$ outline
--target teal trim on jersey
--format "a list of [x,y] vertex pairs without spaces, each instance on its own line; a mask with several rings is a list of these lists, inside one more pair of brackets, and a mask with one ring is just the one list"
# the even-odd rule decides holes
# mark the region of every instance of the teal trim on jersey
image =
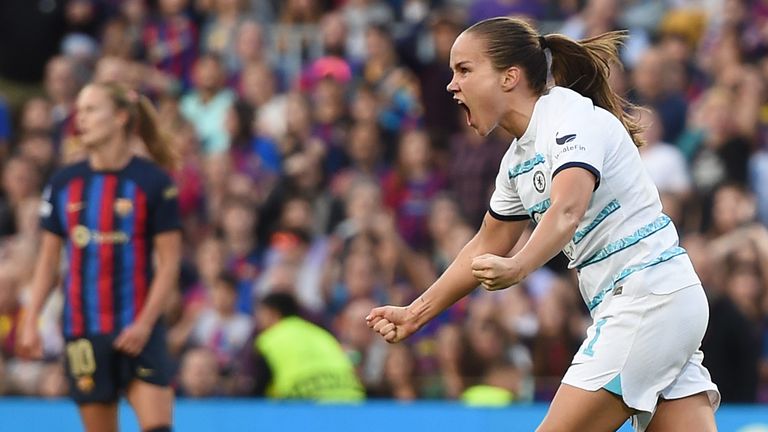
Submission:
[[525,161],[517,165],[510,169],[508,174],[510,180],[518,176],[528,172],[532,170],[536,165],[544,163],[545,161],[544,155],[540,153],[536,153],[534,158]]
[[622,270],[614,276],[611,283],[599,292],[587,305],[590,312],[600,305],[607,294],[614,290],[616,284],[637,272],[667,261],[677,256],[685,254],[687,252],[682,247],[676,246],[663,252],[657,257],[650,261],[644,263],[640,263],[626,268]]
[[638,243],[642,240],[661,230],[671,223],[671,219],[666,215],[663,214],[654,221],[640,228],[630,235],[609,244],[595,253],[576,267],[579,270],[608,258],[614,254]]
[[546,212],[551,205],[551,199],[548,198],[536,204],[527,210],[528,213],[533,217],[534,214],[539,213],[541,214]]
[[617,199],[613,199],[600,211],[592,222],[587,226],[581,230],[577,231],[574,236],[573,239],[574,244],[578,244],[580,242],[593,230],[609,216],[621,207]]
[[584,354],[590,357],[594,357],[594,347],[601,333],[601,329],[607,323],[607,318],[602,318],[596,323],[595,332],[594,336],[588,345],[584,350]]
[[618,396],[622,396],[621,379],[618,373],[612,380],[603,387],[606,390]]

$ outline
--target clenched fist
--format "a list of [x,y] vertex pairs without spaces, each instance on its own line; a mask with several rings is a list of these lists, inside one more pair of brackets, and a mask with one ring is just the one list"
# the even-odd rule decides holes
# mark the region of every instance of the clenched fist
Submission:
[[410,313],[407,307],[388,306],[384,306],[373,309],[366,318],[367,325],[378,333],[389,343],[396,343],[406,338],[418,330],[414,315]]
[[504,289],[520,282],[526,276],[521,268],[513,258],[503,257],[491,254],[483,254],[473,259],[472,264],[472,274],[482,285],[486,290],[493,291]]

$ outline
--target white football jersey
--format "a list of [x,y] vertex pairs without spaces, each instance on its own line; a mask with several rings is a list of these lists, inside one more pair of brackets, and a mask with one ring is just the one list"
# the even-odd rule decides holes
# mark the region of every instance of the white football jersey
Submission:
[[[700,282],[684,250],[678,246],[678,235],[669,217],[663,214],[658,192],[645,170],[636,147],[622,123],[608,111],[594,105],[591,100],[569,89],[554,86],[537,101],[528,128],[522,137],[514,140],[502,160],[490,206],[490,214],[500,220],[518,220],[531,218],[537,223],[550,206],[550,192],[553,177],[565,168],[578,167],[591,171],[597,179],[591,202],[573,237],[563,251],[570,260],[569,268],[577,268],[581,293],[590,311],[594,311],[607,293],[622,286],[633,286],[634,293],[664,291],[668,293]],[[651,271],[644,271],[663,263]]]

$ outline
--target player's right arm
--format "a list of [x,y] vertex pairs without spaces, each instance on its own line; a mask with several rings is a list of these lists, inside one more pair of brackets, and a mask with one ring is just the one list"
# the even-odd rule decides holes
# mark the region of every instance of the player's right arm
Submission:
[[386,306],[373,309],[366,318],[368,325],[384,337],[387,342],[396,343],[408,337],[449,306],[468,294],[478,286],[478,281],[473,277],[471,267],[473,258],[488,253],[505,256],[515,245],[528,225],[529,220],[509,221],[501,221],[486,213],[482,226],[473,239],[468,242],[445,272],[420,296],[409,305],[404,307]]
[[63,240],[59,235],[43,230],[42,235],[42,242],[30,289],[31,294],[28,304],[25,308],[17,346],[17,351],[20,356],[27,358],[42,358],[42,348],[37,323],[41,309],[55,284],[58,273],[60,256]]

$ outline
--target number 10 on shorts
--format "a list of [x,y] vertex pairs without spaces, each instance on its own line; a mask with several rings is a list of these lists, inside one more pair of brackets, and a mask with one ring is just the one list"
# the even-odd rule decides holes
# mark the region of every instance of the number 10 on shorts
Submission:
[[90,340],[86,339],[78,339],[67,344],[66,348],[69,364],[70,371],[73,376],[77,376],[92,375],[95,371],[96,365],[93,348]]

